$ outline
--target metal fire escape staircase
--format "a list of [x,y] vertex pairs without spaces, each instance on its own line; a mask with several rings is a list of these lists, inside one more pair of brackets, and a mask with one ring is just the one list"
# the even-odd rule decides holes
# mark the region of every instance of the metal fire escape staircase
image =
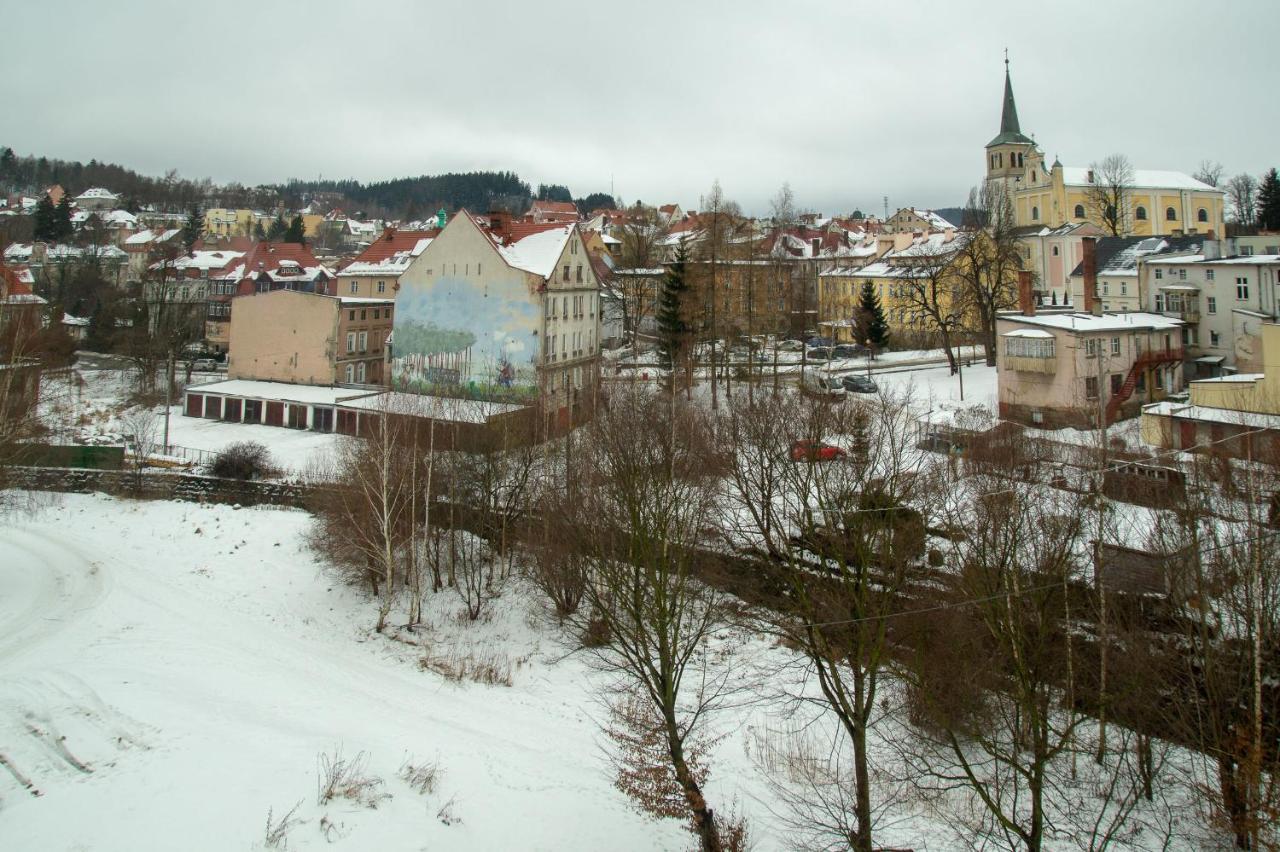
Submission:
[[1121,407],[1132,395],[1143,372],[1161,364],[1182,362],[1183,358],[1183,349],[1179,347],[1166,349],[1149,350],[1141,353],[1134,362],[1118,392],[1112,395],[1108,401],[1105,410],[1107,424],[1114,423]]

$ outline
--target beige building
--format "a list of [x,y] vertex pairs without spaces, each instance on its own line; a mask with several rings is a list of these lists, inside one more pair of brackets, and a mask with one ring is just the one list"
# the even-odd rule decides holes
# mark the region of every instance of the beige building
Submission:
[[234,298],[230,321],[228,378],[316,385],[385,383],[384,364],[386,342],[394,320],[394,302],[390,299],[347,298],[283,289]]
[[422,253],[439,231],[400,231],[393,228],[388,228],[349,264],[338,272],[337,294],[346,297],[393,298],[399,287],[399,278]]
[[1189,402],[1181,403],[1166,401],[1144,407],[1142,411],[1142,437],[1146,443],[1163,448],[1185,450],[1211,450],[1234,456],[1280,464],[1280,326],[1273,322],[1262,324],[1260,332],[1262,372],[1237,374],[1190,382]]
[[1183,351],[1181,340],[1182,320],[1146,312],[1106,313],[1088,287],[1084,300],[1094,308],[1089,312],[1037,312],[1029,281],[1025,275],[1019,285],[1020,313],[1004,313],[997,318],[997,380],[1000,418],[1046,428],[1092,428],[1136,413],[1140,405],[1183,390]]

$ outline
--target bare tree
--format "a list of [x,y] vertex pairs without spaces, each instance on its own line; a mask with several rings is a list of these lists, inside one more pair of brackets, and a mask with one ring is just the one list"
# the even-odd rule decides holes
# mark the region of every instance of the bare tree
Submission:
[[1221,163],[1207,159],[1202,159],[1193,176],[1194,178],[1212,187],[1218,187],[1222,179],[1225,169]]
[[706,725],[731,683],[724,656],[709,653],[708,642],[724,622],[720,595],[694,578],[697,539],[710,516],[716,485],[706,468],[710,445],[710,426],[697,408],[679,406],[674,390],[656,396],[636,387],[615,395],[609,408],[588,425],[577,465],[592,472],[570,505],[575,544],[590,562],[583,609],[570,621],[580,630],[601,668],[617,678],[607,699],[612,722],[606,731],[617,746],[618,785],[651,814],[687,816],[704,852],[726,849],[720,822],[704,798]]
[[144,471],[151,461],[151,457],[161,445],[160,421],[154,410],[144,405],[129,409],[121,418],[121,429],[131,449],[130,457],[135,479],[135,489],[141,490]]
[[946,354],[951,373],[956,374],[960,368],[956,351],[959,335],[963,331],[970,295],[964,281],[957,273],[961,247],[976,236],[968,233],[959,233],[949,242],[939,242],[932,236],[897,254],[897,258],[904,270],[901,280],[902,304],[911,315],[913,323],[923,330],[936,333]]
[[1086,202],[1091,216],[1114,236],[1119,236],[1125,231],[1129,218],[1129,206],[1132,186],[1135,178],[1134,169],[1126,156],[1117,152],[1089,166],[1089,180],[1085,190]]
[[1257,199],[1258,181],[1253,175],[1246,173],[1241,173],[1229,179],[1226,184],[1226,192],[1231,206],[1232,216],[1235,223],[1243,228],[1251,228],[1256,225],[1257,217]]
[[[913,444],[915,414],[908,396],[887,395],[841,407],[802,398],[798,401],[773,394],[732,406],[725,429],[735,452],[723,522],[729,540],[751,544],[782,571],[791,607],[768,618],[768,629],[803,655],[820,692],[822,707],[836,718],[852,752],[847,759],[839,747],[826,759],[806,760],[801,792],[788,798],[797,821],[817,828],[825,843],[838,842],[860,852],[872,851],[875,820],[894,785],[878,772],[870,754],[869,737],[886,700],[879,687],[890,664],[890,617],[899,612],[904,591],[921,577],[925,524],[911,503],[925,504],[931,476]],[[808,684],[801,684],[788,701],[807,702]],[[836,447],[842,455],[828,462],[822,458]],[[795,761],[787,761],[786,771],[794,771]]]
[[1012,202],[1002,183],[986,182],[979,188],[971,189],[964,218],[971,235],[960,244],[955,271],[968,290],[968,302],[973,305],[986,354],[986,365],[995,367],[997,351],[996,322],[997,314],[1015,305],[1017,273],[1023,266],[1022,248],[1017,232]]

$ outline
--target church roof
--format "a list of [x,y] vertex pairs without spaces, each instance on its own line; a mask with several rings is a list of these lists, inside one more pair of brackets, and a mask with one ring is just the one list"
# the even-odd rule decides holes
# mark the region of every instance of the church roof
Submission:
[[1003,144],[1034,144],[1033,140],[1021,133],[1008,67],[1006,59],[1006,78],[1005,82],[1000,133],[987,144],[987,148]]

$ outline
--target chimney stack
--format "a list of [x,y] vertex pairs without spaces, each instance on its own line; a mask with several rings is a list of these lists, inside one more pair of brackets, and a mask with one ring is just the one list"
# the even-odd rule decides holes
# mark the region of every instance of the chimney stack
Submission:
[[1084,309],[1096,316],[1102,315],[1101,302],[1097,294],[1096,238],[1092,237],[1082,237],[1082,253],[1083,293]]
[[1032,276],[1030,270],[1019,270],[1018,275],[1018,292],[1019,308],[1024,316],[1034,316],[1036,312],[1034,295],[1032,289]]

